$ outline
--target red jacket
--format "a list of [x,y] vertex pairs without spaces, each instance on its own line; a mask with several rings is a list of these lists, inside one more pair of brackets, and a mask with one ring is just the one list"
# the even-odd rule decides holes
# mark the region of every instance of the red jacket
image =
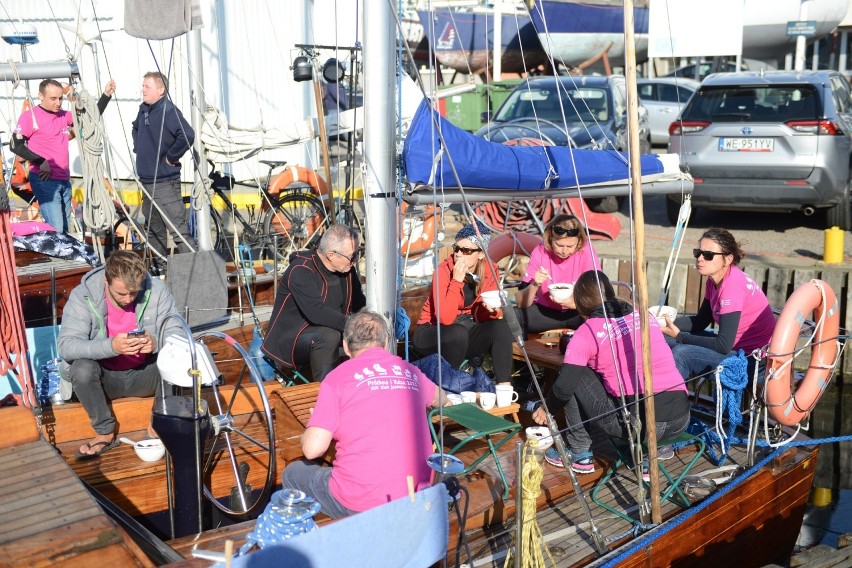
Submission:
[[[473,303],[467,306],[464,305],[464,283],[452,279],[452,272],[454,265],[454,256],[451,255],[439,265],[433,276],[430,294],[426,301],[417,325],[429,323],[437,326],[438,318],[435,308],[440,297],[440,324],[449,325],[453,323],[459,315],[471,314],[477,322],[503,318],[502,309],[493,314],[483,305],[481,296],[477,296]],[[492,263],[494,272],[487,268],[483,273],[481,291],[489,291],[498,289],[494,276],[498,271],[497,265]]]

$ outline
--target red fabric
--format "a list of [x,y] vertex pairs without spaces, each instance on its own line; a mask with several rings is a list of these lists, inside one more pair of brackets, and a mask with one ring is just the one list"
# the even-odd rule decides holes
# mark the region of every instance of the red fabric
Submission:
[[[438,324],[438,316],[434,306],[439,304],[438,299],[440,295],[440,324],[449,325],[453,323],[459,315],[472,314],[477,322],[499,319],[503,316],[502,309],[493,314],[483,305],[482,298],[478,295],[472,304],[464,307],[464,298],[463,283],[452,280],[452,272],[455,260],[452,254],[438,266],[433,276],[430,294],[423,308],[418,324],[430,323],[434,325]],[[481,292],[499,289],[492,274],[497,274],[499,269],[493,264],[493,270],[485,270],[482,279]]]

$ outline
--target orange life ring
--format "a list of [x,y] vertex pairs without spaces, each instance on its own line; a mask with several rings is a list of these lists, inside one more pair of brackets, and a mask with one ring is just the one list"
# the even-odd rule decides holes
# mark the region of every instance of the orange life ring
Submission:
[[[839,309],[835,293],[826,282],[814,279],[796,289],[786,303],[777,321],[767,355],[768,359],[764,399],[771,417],[782,425],[791,426],[796,425],[807,417],[829,384],[838,353]],[[792,384],[792,360],[803,321],[812,310],[816,326],[808,371],[798,388],[793,393]]]
[[535,247],[543,241],[540,236],[518,231],[510,231],[492,238],[488,246],[488,255],[492,262],[496,263],[509,256],[519,254],[529,256]]
[[400,209],[400,233],[402,237],[399,248],[399,254],[405,257],[411,257],[419,255],[431,249],[436,237],[438,216],[436,207],[432,205],[427,206],[423,213],[424,220],[422,225],[418,225],[405,234],[405,228],[403,224],[405,220],[408,204],[403,202]]
[[300,182],[308,184],[319,197],[324,201],[328,198],[328,186],[325,180],[312,169],[298,165],[288,166],[281,172],[271,178],[268,190],[271,194],[276,195],[282,191],[290,184],[296,182]]

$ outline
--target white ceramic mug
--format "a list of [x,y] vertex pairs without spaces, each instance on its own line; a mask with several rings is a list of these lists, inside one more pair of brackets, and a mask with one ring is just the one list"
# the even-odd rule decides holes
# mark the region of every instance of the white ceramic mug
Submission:
[[509,406],[509,405],[518,400],[518,393],[514,391],[512,385],[496,385],[496,406],[501,407]]
[[489,410],[495,406],[496,400],[496,393],[487,392],[479,393],[479,400],[481,407],[485,410]]
[[476,403],[477,393],[473,391],[462,391],[460,394],[463,403]]

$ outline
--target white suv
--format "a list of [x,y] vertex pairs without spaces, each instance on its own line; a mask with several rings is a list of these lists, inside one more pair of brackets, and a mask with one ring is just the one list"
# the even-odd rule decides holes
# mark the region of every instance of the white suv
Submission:
[[[824,211],[827,227],[837,226],[844,230],[852,229],[852,207],[850,188],[850,158],[852,154],[852,99],[848,82],[840,73],[830,71],[718,73],[708,76],[683,110],[680,119],[670,125],[669,152],[680,154],[681,168],[694,176],[693,206],[724,210],[747,210],[783,212],[796,210],[811,214],[818,210]],[[675,201],[679,196],[670,195],[667,210],[670,221],[675,223],[680,204]]]

